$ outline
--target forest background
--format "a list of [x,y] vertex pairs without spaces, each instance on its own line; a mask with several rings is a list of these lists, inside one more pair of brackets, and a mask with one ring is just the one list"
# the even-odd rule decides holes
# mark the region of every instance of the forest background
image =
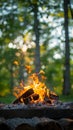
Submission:
[[22,79],[25,82],[27,78],[27,73],[25,67],[25,65],[29,65],[33,67],[33,72],[37,72],[38,73],[42,69],[45,73],[46,78],[47,76],[46,83],[48,87],[49,88],[54,91],[59,95],[61,100],[65,101],[72,101],[73,99],[73,43],[73,0],[47,0],[49,1],[41,0],[1,0],[0,3],[0,102],[10,103],[14,98],[13,93],[13,87],[18,86]]

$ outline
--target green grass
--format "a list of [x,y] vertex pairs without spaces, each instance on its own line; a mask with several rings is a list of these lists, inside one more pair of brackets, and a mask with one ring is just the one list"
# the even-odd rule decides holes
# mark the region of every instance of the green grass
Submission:
[[58,87],[60,88],[56,87],[54,90],[57,95],[59,96],[59,100],[63,101],[64,102],[73,101],[73,89],[71,89],[71,91],[69,95],[62,95],[62,87]]
[[1,97],[0,98],[0,103],[2,103],[9,104],[13,102],[15,98],[14,96],[9,94],[10,95],[8,95]]
[[59,99],[64,102],[67,101],[65,102],[72,101],[73,101],[73,94],[68,95],[67,96],[65,95],[60,95]]

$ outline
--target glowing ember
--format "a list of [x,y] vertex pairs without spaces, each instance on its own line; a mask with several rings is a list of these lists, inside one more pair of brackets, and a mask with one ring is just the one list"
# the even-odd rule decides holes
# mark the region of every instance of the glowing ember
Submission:
[[[44,73],[45,72],[41,71],[37,74],[38,73],[34,73],[30,75],[29,76],[26,84],[28,85],[24,85],[23,80],[20,84],[19,87],[15,87],[14,90],[14,94],[17,98],[17,101],[16,99],[15,103],[19,102],[27,104],[25,103],[36,103],[40,102],[45,103],[50,103],[54,102],[57,98],[58,96],[54,93],[52,92],[48,89],[43,81],[46,79],[44,75]],[[26,68],[29,74],[31,73],[31,68],[30,66],[26,66]]]

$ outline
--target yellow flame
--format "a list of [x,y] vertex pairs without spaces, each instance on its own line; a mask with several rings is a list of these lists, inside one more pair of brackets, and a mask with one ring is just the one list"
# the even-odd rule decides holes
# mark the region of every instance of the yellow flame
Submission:
[[[41,71],[37,74],[38,73],[34,73],[30,75],[29,76],[27,81],[27,85],[23,85],[25,84],[22,82],[20,83],[19,87],[14,87],[14,94],[17,98],[21,96],[23,94],[30,89],[32,89],[33,90],[35,95],[39,95],[38,96],[37,100],[33,100],[33,94],[31,95],[32,101],[30,102],[43,102],[46,96],[47,97],[49,98],[50,92],[50,90],[49,90],[44,82],[41,82],[44,80],[40,80],[39,75],[39,74],[43,74],[41,75],[41,79],[45,79],[45,76],[43,75],[44,73],[45,72]],[[31,73],[31,67],[30,66],[26,66],[26,68],[29,74],[30,71]]]

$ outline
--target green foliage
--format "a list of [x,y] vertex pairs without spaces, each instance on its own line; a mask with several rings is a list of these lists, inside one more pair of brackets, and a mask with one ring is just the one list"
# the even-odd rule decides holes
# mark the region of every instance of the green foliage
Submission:
[[12,94],[9,94],[5,96],[0,96],[0,103],[2,103],[9,104],[13,102],[15,98]]
[[[1,0],[0,5],[0,9],[1,13],[0,14],[1,18],[0,25],[0,70],[0,96],[1,96],[10,92],[15,85],[20,81],[18,81],[19,73],[21,58],[22,54],[21,56],[20,48],[18,48],[19,44],[18,41],[16,44],[14,41],[18,36],[22,35],[23,39],[29,32],[31,35],[30,41],[28,38],[27,41],[24,41],[23,45],[25,45],[29,46],[31,42],[35,42],[34,27],[34,14],[33,9],[35,4],[39,5],[38,6],[38,16],[39,22],[40,42],[40,51],[41,65],[41,69],[43,68],[44,71],[47,78],[47,84],[49,84],[49,88],[50,87],[54,89],[55,86],[57,91],[58,92],[60,88],[60,92],[62,91],[63,71],[64,50],[64,30],[63,25],[64,23],[63,18],[64,20],[63,13],[63,1],[59,0],[58,1],[54,0],[44,1],[46,0],[23,0],[19,1],[11,0],[9,1]],[[23,59],[24,61],[23,68],[25,64],[29,64],[33,66],[34,66],[34,59],[35,47],[29,47],[25,53]],[[71,48],[71,87],[73,84],[73,47],[71,43]],[[69,28],[72,29],[73,22],[71,19],[70,9],[69,12]],[[54,55],[57,54],[55,53],[60,54],[61,58],[57,58],[57,60]],[[72,36],[70,36],[70,44],[71,42],[72,44],[73,40]],[[13,43],[13,47],[9,47],[9,43]],[[60,28],[58,27],[61,27],[61,34],[60,32]],[[17,65],[13,63],[16,61]],[[56,39],[56,45],[54,45],[55,42]],[[70,30],[70,35],[71,35],[71,31]],[[53,44],[54,46],[52,47]],[[12,79],[13,81],[10,80]],[[44,65],[44,69],[43,67]]]
[[69,102],[67,101],[72,101],[73,103],[73,89],[71,89],[71,93],[68,95],[60,95],[60,97],[59,97],[61,101],[65,102],[65,101]]

